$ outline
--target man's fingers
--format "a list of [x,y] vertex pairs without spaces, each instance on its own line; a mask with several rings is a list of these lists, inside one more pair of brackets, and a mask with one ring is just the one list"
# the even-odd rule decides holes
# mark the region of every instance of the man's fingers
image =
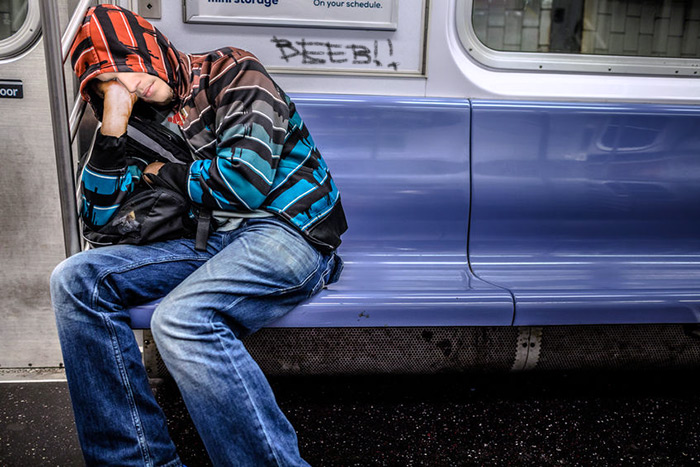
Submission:
[[148,165],[144,170],[144,174],[156,174],[158,173],[160,169],[164,164],[163,162],[154,162],[149,164]]
[[94,88],[99,96],[104,99],[114,100],[116,102],[125,102],[130,101],[132,106],[138,100],[138,96],[134,93],[130,92],[125,86],[116,80],[102,81],[95,79],[94,81]]
[[97,93],[100,97],[104,98],[108,91],[114,87],[121,88],[128,92],[125,87],[115,80],[106,81],[102,81],[98,79],[93,79],[92,82],[93,87]]

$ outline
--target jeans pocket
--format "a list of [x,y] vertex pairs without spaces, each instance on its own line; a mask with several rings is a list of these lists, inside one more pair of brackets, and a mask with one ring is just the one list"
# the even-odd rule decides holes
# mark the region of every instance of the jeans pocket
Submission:
[[326,285],[332,284],[338,281],[342,272],[344,268],[344,263],[341,257],[335,252],[333,252],[331,260],[329,262],[329,269],[328,274],[325,281]]
[[311,292],[309,298],[315,295],[328,285],[337,282],[343,269],[343,261],[334,251],[329,257],[324,271],[320,279]]

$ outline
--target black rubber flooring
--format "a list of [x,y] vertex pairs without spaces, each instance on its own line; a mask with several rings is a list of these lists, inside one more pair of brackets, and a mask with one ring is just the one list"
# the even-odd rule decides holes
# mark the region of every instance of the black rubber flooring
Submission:
[[[700,395],[695,370],[681,372],[533,373],[509,375],[457,375],[330,377],[279,377],[271,380],[279,403],[297,429],[303,456],[313,465],[325,466],[410,465],[440,466],[459,465],[549,465],[618,466],[634,465],[675,466],[700,465]],[[65,383],[0,384],[0,466],[82,465]],[[171,433],[188,467],[210,465],[173,383],[167,381],[157,387],[157,396],[169,417]]]

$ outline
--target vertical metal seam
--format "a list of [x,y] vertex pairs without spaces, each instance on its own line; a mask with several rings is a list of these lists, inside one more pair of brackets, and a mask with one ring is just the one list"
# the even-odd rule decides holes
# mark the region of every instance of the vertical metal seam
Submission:
[[77,206],[74,196],[75,190],[75,182],[73,174],[72,150],[65,81],[63,69],[63,57],[61,51],[60,28],[58,17],[58,3],[51,0],[42,0],[40,4],[42,28],[50,99],[49,100],[52,119],[54,146],[57,168],[59,191],[59,199],[61,208],[65,250],[66,256],[70,256],[80,251],[80,245]]

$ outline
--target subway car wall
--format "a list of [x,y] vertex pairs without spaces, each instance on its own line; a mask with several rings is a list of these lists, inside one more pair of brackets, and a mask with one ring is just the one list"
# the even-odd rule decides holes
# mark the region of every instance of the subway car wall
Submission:
[[[21,11],[22,2],[3,2],[0,18],[0,82],[22,88],[22,98],[0,98],[0,154],[3,168],[0,172],[0,216],[3,220],[0,231],[0,369],[15,368],[58,367],[62,361],[48,290],[49,277],[52,270],[64,257],[63,239],[52,131],[46,70],[42,40],[32,37],[31,31],[38,26],[38,2],[29,2],[29,8]],[[67,25],[69,9],[65,2],[60,2],[60,24]]]
[[[338,96],[350,103],[355,95],[381,106],[408,97],[424,106],[439,105],[447,98],[463,102],[468,114],[464,125],[447,129],[459,133],[467,149],[463,188],[468,197],[463,215],[466,276],[489,283],[507,298],[512,314],[503,327],[558,327],[564,325],[690,325],[700,322],[700,224],[700,192],[700,106],[700,0],[656,2],[653,8],[643,2],[602,0],[572,1],[399,0],[378,2],[390,13],[374,11],[384,23],[371,25],[319,24],[310,10],[302,24],[266,19],[244,25],[235,18],[212,21],[203,9],[168,8],[160,1],[160,18],[149,18],[181,50],[193,53],[231,45],[252,51],[265,63],[282,89],[308,103],[310,128],[324,116],[313,111]],[[0,368],[58,367],[61,359],[48,297],[48,276],[63,254],[54,159],[41,41],[22,56],[0,61],[0,80],[23,80],[24,99],[0,99],[3,116],[0,131],[6,170],[2,171],[4,225],[1,232],[3,267],[0,278]],[[392,127],[392,159],[408,158],[414,135],[402,135]],[[329,18],[342,17],[346,2],[316,2],[315,10],[325,8]],[[502,353],[512,355],[523,334],[510,328]],[[379,121],[374,150],[387,148]],[[80,132],[83,140],[91,133],[95,123],[87,119]],[[468,308],[459,326],[476,326],[483,322],[471,322]],[[135,11],[141,1],[116,2]],[[409,194],[397,190],[392,196],[416,196],[420,188]],[[61,14],[66,15],[78,3],[72,0]],[[319,147],[331,135],[319,134]],[[455,174],[445,178],[454,184]]]

